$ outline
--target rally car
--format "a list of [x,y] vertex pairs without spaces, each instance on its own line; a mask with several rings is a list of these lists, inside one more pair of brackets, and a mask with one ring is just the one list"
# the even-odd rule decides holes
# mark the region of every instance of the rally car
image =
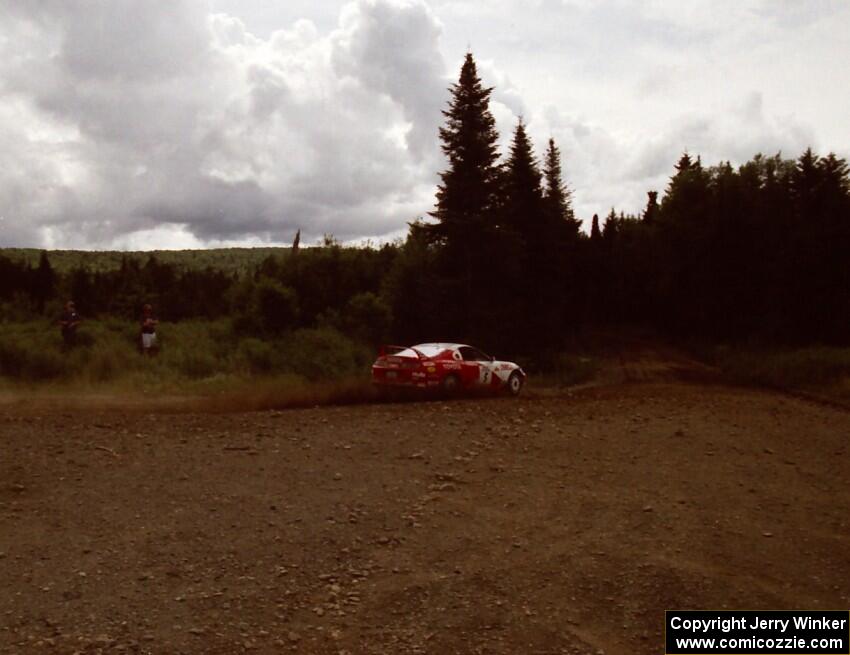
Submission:
[[426,343],[410,347],[398,346],[383,346],[372,368],[373,383],[380,389],[413,388],[442,391],[447,394],[454,394],[463,390],[504,391],[515,396],[519,394],[527,377],[518,364],[498,360],[469,345],[450,343]]

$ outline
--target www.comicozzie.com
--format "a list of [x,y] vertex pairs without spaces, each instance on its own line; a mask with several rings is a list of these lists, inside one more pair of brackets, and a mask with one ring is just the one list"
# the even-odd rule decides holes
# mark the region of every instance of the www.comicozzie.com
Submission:
[[834,655],[850,653],[850,611],[723,611],[719,612],[699,611],[668,611],[666,615],[665,638],[667,655],[688,655],[722,653],[752,654],[795,653]]

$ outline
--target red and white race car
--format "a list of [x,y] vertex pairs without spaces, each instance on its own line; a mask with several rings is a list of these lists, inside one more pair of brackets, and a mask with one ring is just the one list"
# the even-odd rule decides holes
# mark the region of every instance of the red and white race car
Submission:
[[499,361],[475,348],[464,344],[444,343],[426,343],[410,347],[396,346],[383,346],[372,368],[373,383],[381,389],[404,388],[413,388],[437,390],[450,394],[465,390],[505,391],[515,396],[519,394],[527,376],[518,365],[511,362]]

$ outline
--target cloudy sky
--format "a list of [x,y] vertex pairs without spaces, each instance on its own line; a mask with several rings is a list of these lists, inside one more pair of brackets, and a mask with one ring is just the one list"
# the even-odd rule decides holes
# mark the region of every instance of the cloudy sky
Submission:
[[343,240],[391,238],[432,207],[437,172],[444,166],[436,136],[451,83],[468,48],[475,54],[485,83],[496,87],[492,107],[505,141],[521,115],[540,150],[551,135],[560,145],[577,212],[585,220],[610,208],[639,211],[648,189],[663,189],[679,154],[686,149],[711,164],[725,158],[739,164],[759,151],[797,156],[806,146],[850,156],[850,2],[823,0],[598,0],[0,0],[0,245],[69,248],[180,248],[230,244],[289,243],[299,227],[310,241],[328,232]]

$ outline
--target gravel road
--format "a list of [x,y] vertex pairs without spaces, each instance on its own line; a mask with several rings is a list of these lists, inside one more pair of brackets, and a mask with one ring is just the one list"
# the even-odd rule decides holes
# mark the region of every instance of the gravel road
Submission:
[[614,385],[567,395],[414,403],[212,415],[0,407],[0,652],[7,653],[498,653],[659,653],[665,609],[838,609],[850,606],[850,456],[850,412],[778,394],[699,384],[668,382]]

